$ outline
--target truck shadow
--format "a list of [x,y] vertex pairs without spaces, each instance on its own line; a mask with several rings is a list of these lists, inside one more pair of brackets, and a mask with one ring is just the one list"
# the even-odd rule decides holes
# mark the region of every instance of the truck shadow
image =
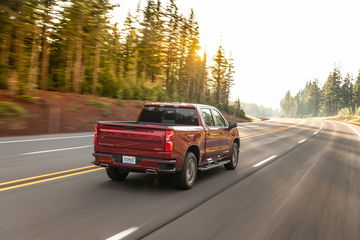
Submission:
[[[149,191],[154,192],[154,191],[161,192],[168,192],[185,191],[180,189],[176,188],[174,181],[174,175],[152,175],[137,173],[130,173],[127,179],[121,182],[109,181],[102,182],[100,187],[108,189],[124,191],[131,192],[138,192],[139,190],[145,192]],[[218,167],[204,172],[198,171],[198,173],[195,185],[188,191],[192,191],[195,187],[196,188],[204,182],[208,181],[224,174],[224,168]]]

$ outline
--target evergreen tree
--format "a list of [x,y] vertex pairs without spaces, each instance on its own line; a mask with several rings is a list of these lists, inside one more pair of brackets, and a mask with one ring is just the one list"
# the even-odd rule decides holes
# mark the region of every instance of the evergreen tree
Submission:
[[356,81],[353,88],[353,103],[356,109],[358,109],[360,106],[360,71],[359,71]]
[[224,78],[224,85],[222,91],[222,95],[224,107],[225,107],[229,105],[229,101],[231,89],[234,84],[234,72],[235,74],[234,67],[234,60],[231,55],[227,60],[227,67]]
[[196,101],[195,97],[200,90],[199,84],[202,73],[202,62],[201,57],[196,53],[200,49],[199,42],[199,29],[197,21],[196,22],[194,12],[192,9],[190,16],[186,23],[187,33],[186,39],[187,45],[187,51],[186,49],[187,54],[182,71],[184,72],[180,78],[184,80],[185,84],[185,98],[190,99],[190,101]]
[[199,26],[193,10],[186,16],[180,14],[175,0],[170,0],[164,8],[160,0],[148,0],[142,10],[139,5],[135,14],[129,13],[124,24],[124,29],[119,29],[117,24],[110,24],[109,13],[115,7],[110,0],[1,0],[0,5],[0,88],[10,89],[13,94],[24,94],[27,89],[38,89],[71,92],[129,99],[167,100],[212,103],[240,115],[241,108],[229,102],[231,88],[234,81],[234,73],[233,58],[226,58],[224,48],[219,47],[212,66],[208,68],[207,55],[199,56],[198,51],[200,47]]
[[340,94],[341,74],[339,68],[336,67],[330,74],[323,88],[323,89],[324,111],[327,116],[334,115],[338,114],[337,113],[340,109]]
[[348,108],[352,110],[353,112],[353,84],[352,82],[353,80],[350,74],[348,72],[346,76],[343,80],[341,85],[340,100],[340,108]]
[[224,102],[222,101],[224,100],[221,93],[224,91],[225,83],[225,76],[228,66],[228,62],[225,56],[223,47],[220,45],[218,48],[217,52],[213,60],[214,61],[214,65],[210,67],[212,84],[214,97],[214,103],[219,106],[222,106]]
[[282,111],[283,114],[287,117],[296,117],[296,110],[297,112],[296,105],[296,99],[293,98],[290,92],[291,91],[287,91],[284,97],[281,101],[280,104]]
[[178,13],[178,8],[175,3],[175,0],[170,0],[169,4],[166,8],[165,15],[168,20],[165,24],[165,41],[164,45],[165,49],[165,64],[164,62],[165,70],[165,86],[168,95],[170,95],[173,100],[177,100],[178,90],[176,86],[178,82],[178,70],[179,58],[178,51],[179,53],[180,30],[181,27],[180,22],[180,17]]
[[143,12],[144,17],[141,23],[142,27],[141,34],[141,39],[139,47],[139,55],[138,76],[143,76],[145,80],[153,82],[161,78],[162,76],[163,54],[163,43],[162,45],[163,37],[163,28],[162,13],[160,1],[156,3],[152,0],[148,0],[144,11]]

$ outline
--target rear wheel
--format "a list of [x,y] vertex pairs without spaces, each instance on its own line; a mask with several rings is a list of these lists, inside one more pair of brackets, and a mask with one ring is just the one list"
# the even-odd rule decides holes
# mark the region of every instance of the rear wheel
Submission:
[[128,172],[116,167],[109,167],[105,169],[109,178],[115,181],[123,181],[128,176],[129,172]]
[[183,167],[183,170],[175,175],[175,184],[178,188],[183,189],[189,189],[194,185],[197,175],[197,159],[195,155],[191,152],[188,152],[186,156]]
[[239,147],[237,143],[234,143],[232,149],[232,153],[231,155],[230,162],[224,165],[225,169],[229,170],[233,170],[237,167],[239,156]]

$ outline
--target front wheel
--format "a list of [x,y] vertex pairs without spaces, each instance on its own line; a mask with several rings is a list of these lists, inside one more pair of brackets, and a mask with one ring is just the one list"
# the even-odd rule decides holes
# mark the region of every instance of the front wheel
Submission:
[[237,143],[234,143],[232,149],[232,153],[231,155],[230,162],[224,165],[225,169],[229,170],[233,170],[237,167],[239,156],[239,147]]
[[115,167],[111,167],[111,166],[107,168],[106,167],[106,172],[109,178],[115,181],[121,181],[125,180],[129,173],[130,172],[124,171],[122,169]]
[[176,173],[175,178],[175,184],[178,188],[183,189],[189,189],[194,185],[197,175],[197,159],[195,155],[191,152],[188,152],[186,156],[183,167],[182,171],[178,173]]

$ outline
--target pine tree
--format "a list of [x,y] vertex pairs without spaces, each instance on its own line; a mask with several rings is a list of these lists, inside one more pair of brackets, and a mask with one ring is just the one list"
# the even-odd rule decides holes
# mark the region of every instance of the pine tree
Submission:
[[315,117],[315,116],[319,116],[322,102],[322,94],[321,90],[319,86],[318,80],[316,79],[310,83],[309,90],[309,96],[308,103],[310,106],[310,108],[308,114]]
[[323,88],[324,109],[326,115],[328,116],[332,115],[336,115],[337,113],[340,109],[340,92],[341,74],[339,68],[335,67],[333,71],[330,74]]
[[195,101],[195,94],[197,94],[199,90],[199,83],[202,69],[201,68],[202,62],[201,57],[196,53],[200,49],[199,42],[199,27],[197,22],[195,19],[195,15],[193,10],[191,10],[190,17],[186,21],[186,29],[187,33],[185,37],[187,45],[185,45],[186,49],[184,52],[186,55],[184,64],[181,70],[183,71],[182,76],[178,77],[185,82],[185,98],[190,99],[190,101]]
[[109,24],[109,13],[114,7],[109,0],[1,0],[0,8],[0,88],[10,88],[14,94],[24,93],[28,89],[48,89],[58,91],[70,91],[78,93],[131,99],[170,100],[209,103],[214,103],[224,109],[234,106],[229,103],[230,90],[234,80],[233,60],[225,57],[224,49],[220,46],[214,60],[214,65],[208,68],[206,52],[202,57],[197,54],[200,48],[199,27],[193,9],[189,15],[181,15],[174,0],[169,0],[167,6],[163,7],[160,0],[147,0],[144,10],[139,6],[135,14],[129,13],[124,24],[125,28],[120,30],[116,24]]
[[164,35],[165,39],[164,46],[165,60],[164,64],[165,70],[165,81],[164,85],[168,95],[173,99],[171,100],[177,100],[178,96],[178,90],[176,86],[178,82],[179,56],[178,56],[180,37],[180,17],[178,13],[178,8],[175,3],[175,0],[170,0],[168,5],[165,10],[165,15],[168,20],[164,25]]
[[235,74],[234,67],[234,60],[231,55],[227,60],[227,67],[224,78],[224,86],[222,90],[222,94],[223,102],[225,109],[228,105],[229,107],[229,101],[231,89],[233,87],[234,83],[234,72]]
[[161,67],[163,63],[162,52],[163,54],[163,43],[162,45],[163,37],[163,27],[161,5],[159,0],[156,4],[153,0],[148,0],[144,11],[143,12],[144,17],[141,23],[142,27],[141,34],[141,39],[139,47],[139,63],[138,76],[144,75],[144,80],[153,82],[162,77]]
[[122,57],[123,55],[123,68],[122,72],[123,74],[123,78],[130,82],[134,84],[136,83],[136,75],[135,71],[136,67],[138,50],[137,48],[139,39],[138,35],[137,30],[134,25],[135,24],[135,20],[131,13],[129,12],[125,21],[125,28],[123,31],[124,36],[125,34],[125,39],[124,43]]
[[353,84],[352,82],[353,80],[350,74],[348,72],[346,76],[343,80],[341,85],[340,100],[340,108],[348,108],[352,110],[353,112]]
[[295,98],[291,95],[290,91],[287,91],[284,98],[281,100],[280,104],[283,114],[287,117],[296,117],[296,110],[297,112],[296,102]]
[[353,103],[356,109],[358,109],[360,106],[360,71],[359,71],[356,81],[353,88]]
[[219,46],[216,54],[213,60],[214,61],[214,65],[210,67],[211,71],[211,76],[213,88],[214,96],[214,103],[216,103],[216,105],[221,106],[224,104],[222,96],[223,89],[225,84],[225,80],[224,82],[226,72],[228,67],[228,63],[226,58],[224,54],[224,50],[222,46]]
[[40,0],[41,12],[41,59],[40,82],[40,88],[42,89],[46,89],[48,88],[49,68],[49,38],[50,32],[52,29],[52,9],[54,5],[56,0],[42,0],[41,2]]

